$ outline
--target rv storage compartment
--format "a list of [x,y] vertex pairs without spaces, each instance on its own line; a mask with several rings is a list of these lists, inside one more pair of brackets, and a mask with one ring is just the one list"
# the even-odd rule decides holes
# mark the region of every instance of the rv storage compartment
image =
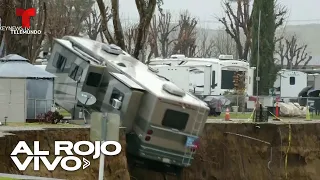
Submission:
[[140,105],[141,99],[144,93],[144,89],[133,81],[122,74],[116,73],[110,73],[110,79],[107,91],[103,102],[108,106],[103,106],[103,111],[112,112],[116,112],[120,113],[121,120],[122,126],[126,127],[126,131],[129,132],[132,130],[133,123],[136,117],[138,109]]

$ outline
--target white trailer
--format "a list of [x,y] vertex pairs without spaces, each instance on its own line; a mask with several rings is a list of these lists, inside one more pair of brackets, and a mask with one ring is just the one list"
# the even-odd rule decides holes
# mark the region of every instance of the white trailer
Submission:
[[304,72],[298,71],[284,70],[282,70],[278,72],[278,75],[276,80],[274,84],[274,88],[276,89],[275,93],[276,95],[280,95],[280,97],[289,98],[296,98],[302,89],[308,86],[307,81],[308,83],[308,74]]
[[[180,84],[185,84],[189,83],[189,91],[193,92],[195,88],[196,95],[223,95],[227,91],[231,91],[234,89],[233,76],[235,72],[245,72],[246,76],[246,95],[253,95],[253,80],[255,67],[250,67],[248,62],[243,61],[239,60],[232,60],[233,57],[228,55],[221,55],[219,59],[209,58],[187,58],[182,55],[172,55],[170,58],[166,59],[157,58],[150,61],[149,65],[153,68],[166,66],[170,66],[171,68],[182,67],[196,68],[200,70],[203,69],[211,69],[209,75],[205,75],[207,71],[202,70],[204,73],[196,75],[181,75],[179,71],[174,71],[168,74],[167,72],[160,72],[162,76],[169,77],[168,80],[171,77],[179,78],[180,80],[186,82]],[[210,91],[205,89],[210,86]]]
[[158,74],[165,77],[175,84],[179,87],[183,89],[184,91],[188,91],[196,95],[209,95],[211,90],[211,84],[212,80],[211,79],[212,73],[211,68],[211,64],[206,64],[208,65],[185,66],[172,66],[164,65],[154,66],[153,69],[157,70]]

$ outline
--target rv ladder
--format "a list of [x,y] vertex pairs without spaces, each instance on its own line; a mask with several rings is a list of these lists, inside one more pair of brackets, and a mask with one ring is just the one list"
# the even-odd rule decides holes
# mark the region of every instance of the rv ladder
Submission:
[[[206,111],[205,109],[201,109],[201,103],[199,103],[199,105],[197,113],[195,117],[193,126],[191,132],[192,135],[197,136],[199,135],[200,131],[200,130],[202,126],[205,121],[205,117]],[[182,162],[185,166],[189,166],[192,158],[196,151],[192,149],[194,148],[192,147],[185,147],[185,150]]]

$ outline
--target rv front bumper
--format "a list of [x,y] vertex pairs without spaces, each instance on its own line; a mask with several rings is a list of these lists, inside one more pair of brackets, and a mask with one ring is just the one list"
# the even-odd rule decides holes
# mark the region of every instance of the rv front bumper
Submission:
[[146,158],[151,159],[162,162],[167,164],[171,164],[183,167],[187,167],[192,165],[191,164],[193,159],[193,157],[184,156],[183,154],[177,154],[167,151],[160,150],[156,148],[141,145],[141,147],[139,151],[139,155]]
[[188,156],[181,152],[182,153],[173,152],[172,150],[166,149],[163,147],[159,147],[151,145],[141,142],[141,140],[136,137],[127,138],[127,149],[128,153],[129,153],[148,159],[164,163],[182,167],[186,167],[191,166],[193,159],[193,157]]

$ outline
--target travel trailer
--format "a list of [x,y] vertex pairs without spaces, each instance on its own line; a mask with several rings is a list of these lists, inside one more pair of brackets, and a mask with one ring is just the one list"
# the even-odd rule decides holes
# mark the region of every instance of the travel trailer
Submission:
[[211,81],[212,83],[211,76],[212,76],[211,72],[211,64],[206,64],[208,65],[185,66],[184,65],[180,66],[176,66],[162,65],[152,67],[157,71],[158,75],[159,74],[166,77],[167,78],[172,82],[185,91],[190,92],[196,95],[207,95],[211,93]]
[[190,166],[197,147],[198,138],[206,122],[209,109],[205,103],[189,93],[184,91],[168,80],[160,75],[155,74],[155,70],[142,63],[125,52],[120,48],[114,45],[110,45],[84,38],[78,37],[67,36],[62,39],[56,39],[46,69],[49,72],[54,73],[57,77],[55,83],[55,91],[56,103],[72,114],[72,117],[76,119],[81,118],[80,114],[82,105],[78,101],[76,97],[79,92],[87,92],[95,96],[98,101],[94,104],[85,108],[89,111],[112,112],[119,112],[122,122],[122,126],[126,127],[127,137],[127,152],[134,156],[159,162],[176,167],[185,167]]
[[280,97],[289,98],[296,98],[302,89],[308,86],[308,74],[304,72],[298,71],[293,71],[284,69],[280,71],[279,71],[277,75],[277,78],[274,84],[275,93],[276,95],[280,95]]
[[[188,81],[189,87],[188,91],[193,92],[197,95],[223,95],[227,91],[232,91],[234,87],[233,77],[235,72],[246,72],[246,91],[247,95],[253,95],[253,80],[255,67],[250,67],[248,62],[237,60],[233,60],[233,56],[227,55],[220,55],[219,59],[207,58],[187,58],[183,55],[172,55],[170,58],[166,59],[157,58],[150,61],[149,65],[158,70],[160,75],[164,76],[169,79],[173,77],[177,77],[184,78],[184,81]],[[182,66],[191,68],[190,70],[196,68],[201,71],[203,71],[202,76],[198,74],[190,72],[189,79],[184,77],[179,74],[181,72],[177,71],[168,74],[167,72],[159,70],[159,68],[166,68],[162,66],[169,66],[173,69]],[[208,76],[206,77],[204,69],[210,66],[211,70],[210,81]],[[209,93],[205,90],[210,87]],[[202,85],[195,84],[194,82],[200,83]]]

